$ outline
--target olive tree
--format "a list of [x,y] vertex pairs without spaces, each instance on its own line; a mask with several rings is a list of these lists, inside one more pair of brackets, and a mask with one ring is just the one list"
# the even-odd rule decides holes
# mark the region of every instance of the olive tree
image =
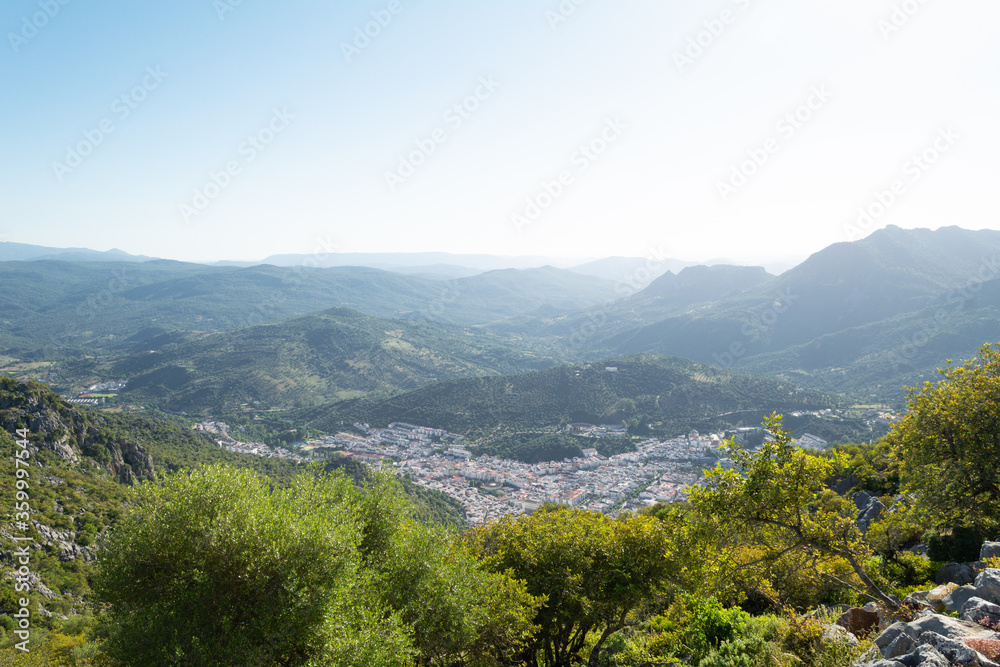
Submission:
[[[825,579],[850,588],[892,607],[899,603],[882,592],[863,568],[863,560],[870,552],[856,523],[856,511],[853,504],[829,490],[825,483],[834,470],[834,460],[809,454],[794,446],[790,433],[781,426],[781,416],[773,415],[763,423],[773,438],[755,451],[747,451],[731,440],[728,446],[733,466],[727,469],[719,465],[707,472],[703,482],[689,489],[693,520],[700,523],[705,535],[714,535],[714,549],[720,571],[730,578],[740,580],[781,608],[783,589],[807,577]],[[856,579],[852,582],[842,576],[845,572]]]
[[904,487],[915,494],[916,502],[924,520],[940,527],[966,526],[986,532],[996,530],[1000,523],[1000,348],[985,344],[978,352],[978,356],[958,367],[950,366],[940,371],[944,378],[936,383],[926,382],[921,389],[912,388],[908,401],[908,412],[901,421],[894,424],[887,438],[899,462]]
[[496,572],[508,572],[526,582],[528,592],[545,600],[534,619],[540,629],[521,658],[530,666],[560,667],[572,664],[585,649],[590,648],[588,665],[600,665],[601,654],[612,636],[636,620],[637,613],[654,597],[674,570],[676,564],[671,558],[669,534],[664,523],[652,517],[630,515],[617,521],[599,513],[557,507],[539,511],[528,517],[506,518],[471,532],[468,540],[474,551]]

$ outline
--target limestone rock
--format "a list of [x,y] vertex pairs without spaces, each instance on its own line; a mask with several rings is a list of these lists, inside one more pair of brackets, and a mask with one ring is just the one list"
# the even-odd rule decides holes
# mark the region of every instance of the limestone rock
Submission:
[[945,565],[940,568],[935,579],[935,583],[940,584],[955,583],[961,586],[973,583],[976,575],[972,565],[968,563],[956,563],[952,562]]
[[996,628],[1000,627],[1000,606],[977,597],[971,597],[963,606],[961,612],[962,619],[985,627]]
[[990,568],[980,573],[976,578],[975,585],[977,596],[993,603],[1000,603],[1000,569]]
[[941,600],[949,612],[960,612],[967,601],[977,596],[977,589],[973,586],[961,586],[950,593]]
[[990,558],[1000,558],[1000,542],[987,541],[982,544],[980,556],[980,561],[984,561]]

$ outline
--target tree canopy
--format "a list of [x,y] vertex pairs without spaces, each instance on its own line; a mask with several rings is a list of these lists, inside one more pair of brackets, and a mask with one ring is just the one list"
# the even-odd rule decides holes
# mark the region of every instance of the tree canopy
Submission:
[[985,345],[978,351],[978,356],[957,367],[949,366],[941,370],[943,379],[935,383],[928,382],[920,389],[912,388],[908,401],[909,413],[889,432],[888,441],[899,461],[905,489],[915,493],[924,518],[938,526],[965,526],[990,531],[1000,526],[1000,347]]
[[496,572],[508,572],[526,582],[528,592],[545,599],[534,620],[540,628],[521,659],[530,666],[562,667],[578,660],[582,651],[590,647],[588,665],[596,666],[610,637],[630,624],[645,604],[652,604],[656,594],[669,580],[677,564],[671,559],[670,537],[665,524],[651,517],[631,516],[616,520],[601,514],[560,506],[515,518],[507,517],[471,532],[468,541],[474,551]]

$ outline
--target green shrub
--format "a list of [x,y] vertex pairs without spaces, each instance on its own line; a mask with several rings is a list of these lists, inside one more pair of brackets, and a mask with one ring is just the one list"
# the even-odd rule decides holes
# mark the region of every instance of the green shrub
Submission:
[[932,561],[953,562],[972,562],[978,560],[982,544],[988,536],[982,529],[963,526],[956,526],[948,533],[929,531],[923,535],[923,539],[928,546],[928,556]]

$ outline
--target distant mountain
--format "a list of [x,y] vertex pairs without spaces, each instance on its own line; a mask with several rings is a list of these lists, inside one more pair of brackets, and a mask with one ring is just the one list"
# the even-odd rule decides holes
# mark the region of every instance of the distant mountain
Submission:
[[0,242],[0,262],[7,261],[25,261],[52,260],[86,262],[96,261],[101,262],[115,261],[120,262],[142,262],[149,261],[155,258],[130,254],[117,249],[112,249],[108,251],[98,251],[82,248],[56,248],[9,242]]
[[100,361],[108,378],[129,379],[128,389],[121,394],[128,402],[156,402],[165,409],[192,413],[232,411],[244,402],[260,408],[302,407],[340,398],[376,393],[382,397],[447,378],[507,374],[549,367],[554,362],[517,350],[488,332],[416,320],[389,320],[369,317],[353,310],[335,309],[323,313],[221,333],[166,333],[136,342],[134,351],[107,366],[107,361]]
[[678,271],[692,264],[681,260],[632,257],[609,257],[570,267],[571,271],[631,285],[636,285],[640,288],[644,287],[667,271]]
[[694,303],[716,301],[751,289],[773,280],[774,276],[767,273],[763,267],[752,267],[724,265],[686,267],[677,274],[669,271],[655,280],[651,284],[638,294],[638,298],[658,298],[671,305],[689,305]]
[[16,356],[51,354],[63,348],[120,349],[133,339],[170,331],[225,331],[339,307],[352,308],[377,317],[401,318],[474,325],[549,309],[582,309],[615,298],[613,282],[550,267],[526,270],[507,269],[454,280],[443,281],[360,267],[313,269],[305,267],[213,267],[160,260],[136,264],[50,262],[0,263],[0,337],[18,341]]
[[[342,422],[365,421],[378,426],[399,420],[477,436],[508,430],[529,430],[551,428],[572,422],[617,423],[630,419],[642,431],[651,423],[660,430],[687,429],[696,421],[710,422],[725,413],[741,413],[750,425],[757,425],[768,411],[831,407],[836,400],[817,392],[800,390],[796,385],[772,378],[745,375],[676,358],[641,355],[596,363],[561,367],[511,376],[448,380],[386,399],[361,399],[345,401],[303,412],[300,418],[313,428],[334,432]],[[734,414],[730,420],[735,423],[742,418]]]
[[239,263],[245,266],[264,264],[287,267],[300,266],[323,268],[350,266],[362,266],[405,273],[423,272],[425,267],[442,266],[461,268],[467,271],[480,272],[504,269],[530,269],[548,265],[565,266],[571,265],[574,261],[540,256],[502,256],[479,254],[457,254],[442,252],[389,253],[351,253],[326,252],[309,254],[283,254],[270,256],[258,262]]

